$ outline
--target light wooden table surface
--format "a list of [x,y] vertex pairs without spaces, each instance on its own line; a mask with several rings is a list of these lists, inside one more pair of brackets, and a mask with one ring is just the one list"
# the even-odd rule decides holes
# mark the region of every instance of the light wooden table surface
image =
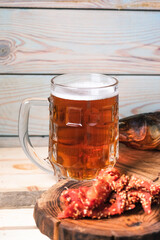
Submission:
[[26,157],[21,148],[0,148],[0,239],[3,240],[26,240],[31,239],[46,240],[49,238],[44,235],[40,233],[35,224],[33,216],[33,210],[36,199],[41,195],[41,193],[49,188],[54,184],[55,184],[55,180],[53,176],[46,173],[39,169],[34,165],[32,164],[30,160]]

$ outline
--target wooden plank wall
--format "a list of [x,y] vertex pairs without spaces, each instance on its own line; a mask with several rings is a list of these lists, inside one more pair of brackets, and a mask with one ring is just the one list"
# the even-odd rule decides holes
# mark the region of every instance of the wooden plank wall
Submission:
[[37,1],[33,0],[11,0],[13,1],[7,0],[0,0],[0,5],[3,7],[25,7],[30,8],[28,7],[45,8],[82,8],[111,9],[151,9],[155,10],[160,9],[160,1],[158,0],[41,0]]
[[[0,146],[9,146],[20,145],[17,141],[8,140],[8,137],[18,137],[18,117],[20,104],[25,98],[32,97],[42,97],[46,98],[49,96],[50,80],[55,75],[64,73],[75,72],[97,72],[115,76],[119,79],[120,99],[120,117],[124,117],[130,115],[144,112],[160,110],[160,11],[160,1],[135,1],[131,0],[125,1],[54,1],[28,1],[4,1],[0,0]],[[47,108],[33,108],[31,111],[31,117],[29,129],[31,135],[35,135],[44,136],[48,134],[48,112]]]
[[159,52],[160,30],[160,16],[159,12],[139,11],[121,11],[99,10],[94,10],[48,9],[1,9],[0,14],[1,23],[0,28],[1,33],[0,46],[0,53],[1,58],[0,73],[41,74],[59,74],[67,72],[78,72],[83,71],[87,72],[92,71],[110,74],[159,74],[160,70],[160,57]]

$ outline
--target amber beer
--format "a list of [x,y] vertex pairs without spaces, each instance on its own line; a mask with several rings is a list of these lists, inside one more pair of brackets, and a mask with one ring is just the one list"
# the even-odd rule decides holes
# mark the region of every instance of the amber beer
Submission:
[[103,168],[114,165],[118,155],[118,93],[116,90],[110,91],[103,89],[102,93],[100,87],[98,92],[93,89],[88,88],[87,96],[85,90],[81,89],[81,94],[78,95],[74,93],[75,87],[69,94],[68,87],[66,94],[64,88],[62,93],[59,88],[53,90],[50,97],[50,127],[49,150],[49,156],[50,162],[59,168],[63,176],[81,180],[86,179],[93,179],[101,168]]

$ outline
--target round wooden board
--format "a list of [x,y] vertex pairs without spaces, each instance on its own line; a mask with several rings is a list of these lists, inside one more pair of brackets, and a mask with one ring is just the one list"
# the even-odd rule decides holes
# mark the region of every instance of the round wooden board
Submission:
[[[59,198],[61,193],[65,187],[72,188],[77,188],[81,184],[74,181],[68,181],[64,180],[59,182],[43,194],[40,199],[37,200],[34,210],[34,216],[37,226],[43,234],[47,235],[50,239],[57,240],[108,240],[129,239],[136,240],[134,239],[149,240],[160,240],[160,206],[158,205],[152,206],[152,213],[148,215],[144,213],[143,209],[139,207],[120,216],[116,216],[106,219],[97,220],[87,219],[78,220],[68,219],[64,219],[60,221],[57,218],[57,214],[62,210]],[[160,182],[160,151],[140,151],[129,148],[121,144],[120,147],[120,158],[116,165],[116,166],[121,172],[129,174],[135,174],[140,177],[149,180],[151,180],[157,183]],[[90,184],[89,182],[84,185]]]

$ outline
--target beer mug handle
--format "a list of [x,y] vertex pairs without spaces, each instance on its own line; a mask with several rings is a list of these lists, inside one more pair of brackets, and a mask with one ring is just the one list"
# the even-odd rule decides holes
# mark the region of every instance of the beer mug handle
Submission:
[[49,162],[50,161],[45,162],[45,160],[38,156],[29,138],[28,131],[28,127],[30,108],[33,106],[48,106],[49,104],[48,100],[47,99],[37,98],[31,98],[23,101],[20,108],[19,117],[19,126],[18,124],[19,130],[19,137],[21,145],[25,153],[30,160],[40,168],[45,171],[53,174],[53,168]]

